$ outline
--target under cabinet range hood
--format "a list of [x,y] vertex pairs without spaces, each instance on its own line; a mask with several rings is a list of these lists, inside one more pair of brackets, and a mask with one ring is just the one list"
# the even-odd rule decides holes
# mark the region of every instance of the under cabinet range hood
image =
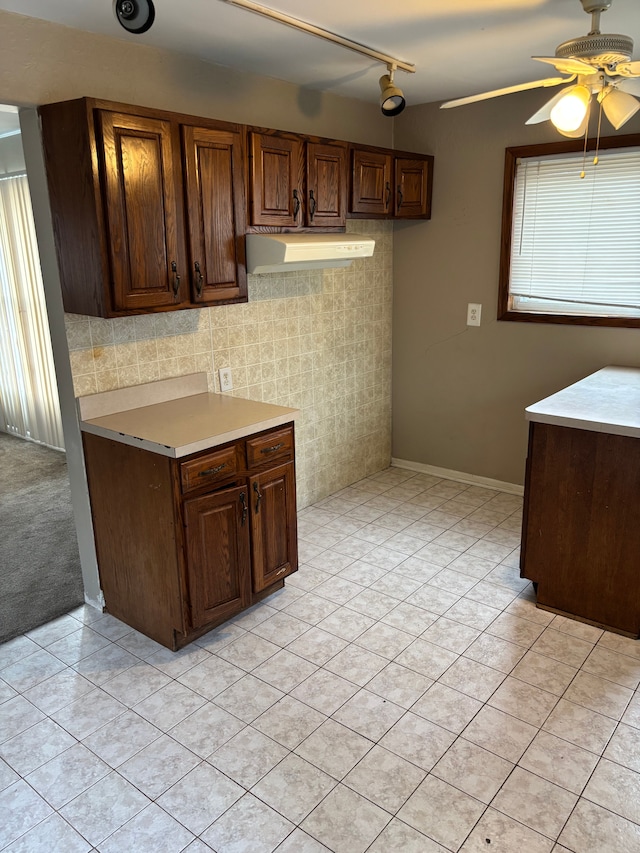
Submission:
[[255,274],[294,271],[348,266],[354,259],[372,256],[375,244],[374,239],[364,236],[335,233],[276,233],[248,234],[246,238],[247,260],[247,272]]

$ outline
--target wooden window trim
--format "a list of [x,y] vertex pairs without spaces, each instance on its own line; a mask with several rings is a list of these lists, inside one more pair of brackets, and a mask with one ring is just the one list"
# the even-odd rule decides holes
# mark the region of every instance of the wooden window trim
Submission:
[[[509,308],[510,260],[511,255],[512,235],[511,231],[513,210],[513,199],[517,161],[519,158],[538,157],[562,153],[581,152],[584,148],[584,140],[570,140],[526,146],[510,147],[505,149],[505,159],[501,238],[497,319],[507,321],[613,327],[640,328],[640,318],[583,316],[541,313],[537,314],[512,311]],[[636,147],[640,145],[640,133],[600,138],[599,149]],[[596,138],[588,138],[587,153],[596,151]]]

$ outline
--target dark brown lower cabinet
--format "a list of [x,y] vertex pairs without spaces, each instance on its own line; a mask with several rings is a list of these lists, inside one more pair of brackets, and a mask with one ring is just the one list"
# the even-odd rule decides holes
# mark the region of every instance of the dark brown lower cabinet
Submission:
[[526,475],[520,576],[537,583],[537,601],[539,607],[634,637],[640,633],[640,450],[640,439],[562,426],[531,422]]
[[251,478],[252,516],[252,539],[254,586],[256,591],[267,589],[271,585],[292,572],[297,562],[296,521],[296,508],[292,499],[295,495],[295,479],[293,462],[290,462],[259,474]]
[[293,424],[287,425],[178,460],[85,432],[83,439],[101,585],[107,612],[167,647],[176,650],[283,586],[285,576],[297,570],[297,538]]
[[184,501],[184,517],[186,529],[187,574],[191,605],[190,610],[192,627],[199,628],[212,622],[226,619],[248,606],[251,600],[249,524],[247,520],[246,503],[247,489],[245,485]]

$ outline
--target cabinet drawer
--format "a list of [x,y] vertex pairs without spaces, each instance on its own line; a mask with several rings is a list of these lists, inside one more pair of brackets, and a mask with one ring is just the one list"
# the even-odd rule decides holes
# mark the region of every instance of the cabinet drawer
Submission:
[[275,460],[279,461],[293,458],[294,444],[293,427],[289,427],[247,440],[246,445],[248,467],[253,468]]
[[232,446],[210,452],[189,461],[183,462],[180,466],[180,474],[182,491],[186,492],[212,485],[233,476],[238,470],[236,446]]

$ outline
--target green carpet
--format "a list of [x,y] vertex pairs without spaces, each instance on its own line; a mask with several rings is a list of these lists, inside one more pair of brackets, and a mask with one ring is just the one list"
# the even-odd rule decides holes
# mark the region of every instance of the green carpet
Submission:
[[84,596],[77,541],[72,512],[65,454],[0,432],[0,643],[63,614],[84,601]]

